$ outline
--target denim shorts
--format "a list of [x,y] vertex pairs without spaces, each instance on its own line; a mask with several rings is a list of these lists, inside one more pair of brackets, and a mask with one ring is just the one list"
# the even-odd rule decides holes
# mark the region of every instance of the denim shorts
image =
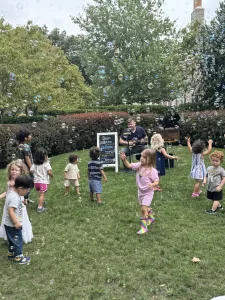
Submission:
[[89,180],[89,188],[91,193],[95,193],[100,194],[102,193],[102,182],[98,180]]

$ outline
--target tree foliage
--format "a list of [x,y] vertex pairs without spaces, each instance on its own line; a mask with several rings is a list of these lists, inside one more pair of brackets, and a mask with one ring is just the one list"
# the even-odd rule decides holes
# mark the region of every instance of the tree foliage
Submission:
[[86,102],[90,101],[92,95],[90,90],[84,83],[83,77],[78,70],[78,67],[70,65],[62,50],[59,48],[52,46],[50,42],[39,27],[34,25],[29,21],[25,27],[17,27],[14,29],[2,19],[0,21],[0,42],[1,46],[0,51],[0,108],[2,120],[5,113],[11,115],[13,114],[26,113],[31,115],[40,108],[63,108],[82,105]]
[[137,102],[141,103],[148,102],[158,102],[165,100],[176,98],[177,87],[174,81],[176,77],[176,68],[174,67],[173,52],[175,32],[174,25],[168,18],[164,18],[161,9],[162,1],[150,0],[149,1],[137,0],[128,1],[124,0],[94,0],[94,4],[86,7],[84,16],[81,15],[72,19],[74,23],[78,24],[85,33],[83,41],[83,55],[85,63],[85,72],[90,75],[96,95],[98,96],[98,103],[109,104],[130,103]]

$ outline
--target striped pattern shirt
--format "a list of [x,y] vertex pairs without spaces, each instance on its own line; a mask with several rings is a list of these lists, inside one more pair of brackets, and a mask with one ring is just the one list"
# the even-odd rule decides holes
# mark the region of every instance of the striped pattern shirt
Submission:
[[103,166],[101,161],[97,160],[93,160],[88,163],[88,168],[89,180],[96,180],[101,181],[101,180],[102,174],[101,176],[100,170],[103,170]]

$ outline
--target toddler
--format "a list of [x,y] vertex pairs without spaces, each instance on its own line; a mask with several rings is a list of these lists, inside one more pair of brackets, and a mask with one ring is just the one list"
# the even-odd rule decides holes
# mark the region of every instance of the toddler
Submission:
[[64,181],[65,191],[64,196],[68,195],[70,186],[71,185],[75,188],[77,195],[80,195],[79,187],[79,183],[78,179],[80,179],[80,171],[79,171],[77,163],[78,163],[78,156],[74,154],[73,154],[69,156],[69,164],[67,164],[67,165],[64,172]]

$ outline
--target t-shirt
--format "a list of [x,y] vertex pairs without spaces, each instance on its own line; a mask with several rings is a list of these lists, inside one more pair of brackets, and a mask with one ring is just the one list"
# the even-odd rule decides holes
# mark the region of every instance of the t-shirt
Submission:
[[101,161],[97,160],[93,160],[89,162],[88,165],[89,180],[96,180],[101,181],[101,176],[102,176],[100,172],[100,170],[103,170],[103,166]]
[[[140,140],[146,136],[146,134],[145,130],[141,127],[140,126],[136,126],[136,128],[135,132],[133,132],[131,131],[128,135],[126,134],[128,130],[125,130],[121,137],[124,141],[130,140],[129,141],[133,140],[138,141],[136,140]],[[136,143],[137,145],[139,144],[137,143]],[[140,142],[139,143],[140,145]]]
[[19,152],[18,155],[19,153],[19,158],[22,159],[25,164],[28,168],[29,170],[29,168],[26,162],[25,157],[25,156],[29,156],[29,157],[31,161],[31,163],[33,163],[33,159],[32,154],[30,147],[30,145],[26,144],[20,144],[18,147]]
[[11,206],[12,207],[16,209],[14,211],[17,219],[22,225],[22,199],[19,195],[18,193],[13,190],[8,193],[7,193],[5,202],[3,215],[4,215],[3,223],[8,226],[13,227],[15,227],[15,225],[12,221],[11,217],[9,215],[8,210]]
[[153,189],[151,190],[150,191],[149,184],[159,181],[158,172],[156,168],[146,169],[145,167],[141,167],[141,163],[139,162],[137,163],[131,163],[131,168],[136,171],[136,182],[140,193],[147,193],[151,191],[153,191]]
[[221,167],[220,166],[216,168],[212,166],[211,166],[207,168],[208,186],[208,191],[214,192],[216,191],[216,187],[219,186],[223,178],[224,176],[225,178],[225,170]]
[[31,167],[30,172],[31,170],[34,176],[34,183],[38,183],[49,184],[49,177],[47,173],[48,170],[52,170],[51,166],[48,160],[41,165],[37,165],[33,164]]
[[78,166],[79,165],[70,163],[68,164],[67,165],[65,169],[65,172],[67,172],[67,179],[77,179],[77,174],[80,172],[78,168]]

